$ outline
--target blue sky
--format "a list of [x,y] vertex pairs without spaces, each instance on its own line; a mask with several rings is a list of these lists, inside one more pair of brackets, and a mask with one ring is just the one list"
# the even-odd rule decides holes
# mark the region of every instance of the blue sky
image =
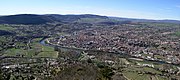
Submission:
[[169,19],[180,20],[180,0],[1,0],[0,3],[0,7],[1,7],[0,11],[0,15],[4,15],[21,14],[93,14],[111,16],[123,17],[132,18],[136,18],[155,19]]

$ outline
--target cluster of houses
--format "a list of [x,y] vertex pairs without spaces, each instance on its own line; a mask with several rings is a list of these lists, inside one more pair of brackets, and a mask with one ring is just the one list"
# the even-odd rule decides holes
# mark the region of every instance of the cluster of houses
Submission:
[[[173,33],[163,29],[158,29],[151,27],[140,27],[138,26],[128,27],[133,25],[117,25],[119,26],[105,27],[98,27],[90,28],[78,31],[73,33],[69,36],[62,36],[58,38],[50,39],[49,42],[50,43],[63,46],[68,47],[78,48],[88,50],[99,50],[111,52],[119,52],[129,54],[133,56],[149,60],[156,60],[170,62],[168,63],[180,64],[180,57],[179,53],[180,48],[180,44],[179,40],[180,40],[178,37],[170,36],[169,34]],[[168,34],[163,34],[166,33]]]

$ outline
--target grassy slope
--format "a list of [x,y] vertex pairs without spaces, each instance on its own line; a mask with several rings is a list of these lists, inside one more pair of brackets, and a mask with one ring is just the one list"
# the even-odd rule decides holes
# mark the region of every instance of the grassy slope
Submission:
[[0,30],[5,30],[10,31],[8,30],[13,30],[16,29],[9,26],[5,25],[0,25]]
[[180,37],[180,31],[176,32],[173,34],[179,37]]
[[36,38],[38,39],[34,39],[32,43],[33,44],[30,44],[32,48],[32,49],[25,50],[23,49],[17,49],[13,48],[9,49],[5,52],[4,56],[10,56],[23,55],[29,57],[44,57],[57,58],[58,57],[58,53],[56,51],[55,52],[53,47],[44,46],[40,44],[39,45],[39,40],[41,40],[41,38]]

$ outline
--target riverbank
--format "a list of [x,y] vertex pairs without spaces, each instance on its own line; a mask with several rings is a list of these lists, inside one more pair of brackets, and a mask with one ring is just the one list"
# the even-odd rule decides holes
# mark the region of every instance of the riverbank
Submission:
[[180,68],[180,65],[166,62],[164,61],[153,60],[149,60],[141,58],[140,58],[126,54],[118,52],[110,52],[99,50],[89,50],[77,48],[67,47],[54,44],[51,43],[46,40],[49,38],[42,38],[44,39],[40,40],[40,44],[45,45],[43,46],[57,47],[63,49],[65,49],[76,50],[90,52],[88,51],[93,52],[100,52],[104,53],[102,52],[106,53],[117,54],[121,56],[123,58],[133,58],[140,59],[144,61],[148,61],[156,63],[165,64],[170,64],[175,66],[179,66]]

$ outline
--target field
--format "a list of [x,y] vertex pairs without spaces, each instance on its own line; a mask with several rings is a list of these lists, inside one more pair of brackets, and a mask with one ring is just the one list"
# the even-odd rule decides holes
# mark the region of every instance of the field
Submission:
[[[44,57],[57,58],[58,56],[58,52],[54,51],[54,48],[52,47],[44,46],[39,43],[39,42],[41,39],[42,38],[37,38],[33,40],[32,39],[32,43],[30,43],[30,47],[33,47],[30,49],[26,49],[28,50],[21,48],[13,48],[6,50],[6,53],[5,51],[4,56],[19,56],[34,57]],[[18,46],[22,46],[27,44],[19,43]]]
[[[124,67],[122,72],[127,79],[132,80],[145,80],[143,79],[150,80],[168,80],[170,79],[166,76],[159,76],[162,75],[167,74],[161,71],[167,69],[176,70],[178,71],[177,66],[171,66],[167,64],[163,64],[149,61],[141,61],[129,59],[128,61],[132,64],[129,64],[134,66],[129,66],[125,68]],[[154,67],[144,66],[143,65],[143,64],[154,65]],[[175,75],[170,75],[173,76]],[[161,70],[158,70],[159,69]]]
[[0,25],[0,30],[8,30],[6,31],[10,30],[14,30],[15,28],[5,25]]
[[180,31],[176,32],[173,34],[179,37],[180,37]]
[[163,77],[151,75],[145,74],[140,74],[133,72],[124,72],[124,76],[125,76],[130,80],[170,80],[168,79]]

